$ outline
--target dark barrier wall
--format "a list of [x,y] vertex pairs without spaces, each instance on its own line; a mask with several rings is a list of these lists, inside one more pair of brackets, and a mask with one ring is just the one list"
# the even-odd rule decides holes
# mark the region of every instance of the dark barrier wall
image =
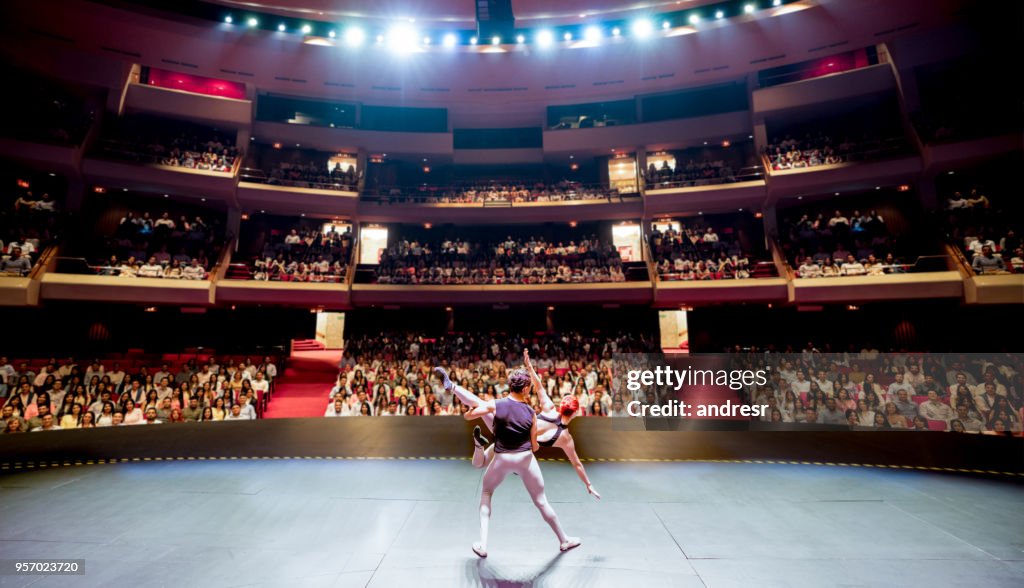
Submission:
[[[259,421],[124,427],[116,429],[73,430],[0,436],[0,465],[8,471],[16,464],[77,460],[139,458],[298,457],[467,457],[472,454],[471,424],[458,417],[405,418],[276,419]],[[711,460],[760,459],[977,469],[1005,472],[1024,472],[1024,439],[938,432],[818,430],[770,431],[732,430],[643,431],[643,422],[630,419],[575,419],[570,428],[582,459],[684,459]],[[540,457],[563,457],[560,451],[544,449]]]

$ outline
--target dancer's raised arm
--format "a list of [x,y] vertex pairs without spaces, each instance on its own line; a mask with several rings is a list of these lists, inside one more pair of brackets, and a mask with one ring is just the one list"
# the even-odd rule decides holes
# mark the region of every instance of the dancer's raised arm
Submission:
[[545,412],[555,409],[554,404],[548,395],[542,380],[533,367],[529,355],[529,351],[527,347],[524,351],[524,364],[534,385],[537,389],[541,404],[541,411]]
[[483,401],[471,410],[464,414],[464,418],[467,420],[471,420],[495,413],[495,400],[490,400],[488,401]]

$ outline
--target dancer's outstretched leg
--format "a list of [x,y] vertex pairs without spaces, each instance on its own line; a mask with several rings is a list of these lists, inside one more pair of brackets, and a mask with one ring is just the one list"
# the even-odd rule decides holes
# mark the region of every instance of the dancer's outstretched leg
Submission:
[[[442,379],[444,388],[453,393],[459,398],[461,402],[472,409],[483,403],[483,400],[468,390],[457,384],[451,380],[446,370],[441,367],[435,367],[434,370]],[[494,431],[493,423],[494,415],[492,413],[481,417],[490,432]]]
[[557,514],[546,498],[543,476],[536,458],[530,452],[528,465],[520,473],[525,486],[535,505],[540,512],[542,517],[556,535],[559,541],[561,551],[566,551],[582,544],[578,537],[570,537],[565,534],[560,524]]

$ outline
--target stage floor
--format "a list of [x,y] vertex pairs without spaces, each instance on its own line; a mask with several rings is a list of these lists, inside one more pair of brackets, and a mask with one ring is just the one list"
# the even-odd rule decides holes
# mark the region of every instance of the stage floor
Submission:
[[595,463],[586,465],[604,500],[589,497],[567,462],[542,462],[548,493],[568,533],[581,536],[584,545],[563,555],[516,477],[510,476],[495,495],[489,559],[479,560],[469,549],[477,534],[477,503],[481,474],[465,460],[257,460],[159,462],[67,467],[0,476],[0,558],[85,558],[85,576],[0,576],[0,586],[316,586],[430,587],[435,586],[711,586],[931,586],[1024,586],[1024,486],[996,480],[904,471],[797,465],[678,463]]

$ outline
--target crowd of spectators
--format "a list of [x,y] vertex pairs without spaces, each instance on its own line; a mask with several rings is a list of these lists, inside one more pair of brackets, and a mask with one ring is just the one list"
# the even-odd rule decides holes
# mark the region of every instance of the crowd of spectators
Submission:
[[1024,273],[1024,242],[1019,235],[1020,219],[1018,214],[993,207],[987,196],[976,189],[971,189],[966,197],[958,190],[946,202],[947,225],[950,236],[962,250],[975,272],[981,274]]
[[[565,333],[525,336],[494,333],[455,333],[433,338],[420,333],[376,333],[352,338],[347,341],[336,384],[326,395],[325,417],[463,415],[467,409],[453,394],[445,389],[433,371],[434,366],[445,366],[455,382],[485,400],[495,399],[507,394],[507,371],[522,365],[523,350],[527,349],[549,395],[556,400],[567,395],[576,395],[584,416],[627,416],[623,396],[612,394],[613,353],[651,353],[657,348],[657,338],[648,334],[563,332]],[[540,409],[539,398],[534,390],[528,399],[535,411]]]
[[828,219],[824,213],[802,214],[796,222],[788,219],[788,240],[782,246],[793,254],[793,262],[798,278],[808,278],[869,275],[879,275],[905,272],[907,268],[893,253],[897,241],[890,232],[884,218],[874,210],[870,210],[865,214],[855,209],[850,217],[837,209]]
[[742,279],[751,277],[750,263],[737,239],[730,232],[723,237],[712,226],[696,225],[681,225],[679,230],[668,228],[663,231],[654,228],[648,238],[651,251],[657,265],[659,278],[663,280],[697,280]]
[[581,239],[555,242],[539,238],[516,239],[510,236],[498,242],[476,243],[450,239],[432,243],[403,239],[390,247],[382,254],[377,271],[377,284],[431,284],[452,285],[585,283],[626,281],[619,252],[613,245],[601,242],[596,236]]
[[217,130],[176,121],[160,120],[148,117],[125,117],[106,126],[97,147],[106,155],[130,161],[158,164],[168,166],[227,173],[232,171],[239,152],[231,135]]
[[668,165],[668,161],[662,161],[660,167],[653,163],[649,164],[644,175],[645,183],[648,189],[658,189],[672,187],[687,187],[738,182],[736,172],[729,163],[721,159],[696,161],[691,159],[684,165],[677,163],[674,168]]
[[123,369],[119,360],[106,362],[96,359],[87,365],[70,358],[62,362],[52,359],[36,371],[25,360],[14,366],[4,357],[0,357],[0,398],[4,433],[135,425],[257,419],[277,374],[277,366],[270,356],[257,363],[248,358],[220,363],[212,356],[205,359],[193,358],[181,363],[142,365],[128,371]]
[[339,233],[333,229],[326,232],[316,229],[290,229],[285,235],[277,234],[265,243],[262,254],[253,263],[253,279],[265,281],[328,282],[336,282],[344,279],[351,261],[353,246],[351,228]]
[[41,253],[57,237],[59,207],[56,201],[46,192],[36,197],[29,188],[19,188],[13,203],[0,213],[0,275],[24,276],[33,268]]
[[771,142],[765,147],[765,154],[772,169],[776,171],[805,168],[842,163],[847,161],[877,159],[905,148],[905,142],[898,139],[881,139],[867,134],[858,139],[852,139],[847,135],[838,143],[821,131],[806,134],[799,140],[787,134],[783,139]]
[[412,189],[392,188],[381,191],[380,198],[384,201],[426,203],[466,204],[473,203],[502,202],[518,203],[576,201],[585,200],[608,200],[616,194],[607,187],[588,186],[567,180],[553,184],[499,183],[484,184],[456,187],[422,186]]
[[309,160],[304,162],[297,162],[291,161],[281,162],[273,169],[268,174],[262,170],[247,170],[243,177],[246,181],[303,188],[336,190],[343,191],[356,191],[358,180],[354,166],[349,166],[346,170],[342,170],[340,165],[335,165],[330,171],[323,161]]
[[126,277],[182,279],[200,280],[206,279],[208,272],[217,259],[222,245],[223,236],[220,223],[212,219],[208,221],[199,216],[181,215],[175,220],[168,211],[152,216],[148,211],[140,212],[129,211],[120,220],[113,235],[104,240],[103,248],[109,255],[94,260],[102,275]]
[[865,350],[859,353],[822,353],[809,345],[799,353],[768,354],[752,353],[736,356],[734,367],[757,370],[768,368],[768,382],[762,386],[752,385],[744,389],[745,400],[756,405],[769,405],[769,411],[761,420],[778,423],[847,425],[857,429],[904,429],[1021,435],[1024,415],[1024,367],[1019,356],[1011,354],[944,355],[940,354],[881,354],[876,350]]

